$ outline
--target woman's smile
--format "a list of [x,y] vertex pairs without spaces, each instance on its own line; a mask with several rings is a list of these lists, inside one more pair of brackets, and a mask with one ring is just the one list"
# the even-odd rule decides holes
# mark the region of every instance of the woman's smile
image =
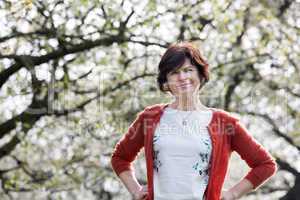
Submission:
[[182,88],[183,89],[191,87],[193,85],[190,83],[182,83],[180,84],[179,85],[178,83],[177,88]]
[[[197,69],[194,65],[192,65],[189,59],[186,59],[183,65],[177,69],[169,73],[167,77],[168,83],[171,91],[174,96],[177,96],[187,92],[192,94],[195,90],[196,92],[200,85],[200,81]],[[192,96],[188,96],[191,97],[192,99]]]

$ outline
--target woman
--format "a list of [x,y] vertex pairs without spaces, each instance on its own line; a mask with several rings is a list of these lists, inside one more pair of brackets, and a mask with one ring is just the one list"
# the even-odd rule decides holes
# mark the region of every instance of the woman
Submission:
[[[138,116],[122,139],[118,142],[112,155],[111,163],[114,170],[135,200],[199,200],[203,199],[210,200],[235,200],[255,189],[276,172],[276,165],[272,157],[248,132],[238,119],[234,117],[229,113],[219,109],[209,108],[202,104],[199,98],[199,91],[209,79],[208,65],[201,55],[198,49],[188,42],[183,42],[169,46],[159,63],[158,86],[164,92],[169,92],[174,97],[174,101],[168,104],[154,105],[146,108]],[[228,166],[228,162],[232,151],[236,151],[251,169],[243,179],[227,191],[222,191],[222,187]],[[141,186],[136,178],[131,164],[142,147],[144,146],[147,171],[147,186]]]

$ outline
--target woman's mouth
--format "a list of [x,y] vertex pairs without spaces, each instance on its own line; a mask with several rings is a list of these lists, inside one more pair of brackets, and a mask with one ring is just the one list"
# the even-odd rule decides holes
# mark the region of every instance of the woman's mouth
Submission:
[[185,84],[181,84],[176,87],[180,88],[186,88],[190,86],[192,84],[188,83],[183,83]]

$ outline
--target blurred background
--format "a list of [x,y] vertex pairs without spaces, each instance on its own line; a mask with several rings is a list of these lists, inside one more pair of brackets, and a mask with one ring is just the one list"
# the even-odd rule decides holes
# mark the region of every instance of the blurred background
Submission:
[[[127,130],[128,125],[135,119],[137,113],[150,104],[167,102],[171,100],[170,95],[159,92],[156,82],[157,67],[161,56],[169,44],[184,40],[193,41],[207,59],[210,65],[211,79],[201,92],[201,100],[207,106],[225,109],[241,119],[254,137],[268,149],[277,160],[279,172],[263,186],[241,199],[246,200],[270,199],[295,200],[300,198],[300,36],[300,0],[203,0],[199,1],[107,0],[46,0],[0,0],[0,199],[77,200],[121,200],[130,199],[128,193],[113,172],[110,165],[110,156],[115,144]],[[229,172],[226,178],[225,188],[230,187],[244,176],[248,168],[238,155],[233,154]],[[145,168],[142,150],[138,159],[135,163],[137,176],[141,183],[146,183]]]

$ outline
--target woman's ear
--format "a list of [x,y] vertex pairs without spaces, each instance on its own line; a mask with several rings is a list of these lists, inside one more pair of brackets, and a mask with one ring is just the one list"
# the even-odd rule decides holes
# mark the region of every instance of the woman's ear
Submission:
[[164,83],[163,86],[163,90],[166,92],[170,90],[168,83]]

